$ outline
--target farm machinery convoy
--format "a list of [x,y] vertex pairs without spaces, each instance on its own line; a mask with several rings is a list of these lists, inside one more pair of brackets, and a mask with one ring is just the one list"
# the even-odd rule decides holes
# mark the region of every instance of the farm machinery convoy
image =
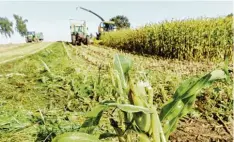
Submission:
[[[88,33],[88,28],[85,20],[78,20],[70,19],[70,29],[71,41],[73,45],[81,45],[82,43],[86,45],[90,44],[92,42],[91,39],[92,38]],[[98,27],[98,32],[96,34],[96,39],[99,40],[100,40],[100,37],[103,33],[111,31],[116,31],[116,27],[114,22],[112,21],[106,21],[99,15],[90,10],[86,9],[82,7],[79,7],[80,9],[84,10],[93,14],[102,20]],[[78,7],[76,8],[77,10],[78,8]]]
[[[92,38],[88,33],[88,28],[85,20],[78,20],[70,19],[70,29],[71,43],[74,45],[81,45],[82,43],[86,45],[90,44],[92,42],[91,38]],[[90,10],[86,9],[82,7],[79,7],[81,9],[91,13],[101,19],[101,22],[98,27],[98,31],[96,34],[96,39],[99,40],[100,40],[100,36],[106,32],[115,31],[116,31],[116,26],[114,22],[112,21],[106,21],[99,15]],[[42,32],[37,33],[34,31],[28,31],[26,37],[26,42],[37,42],[45,40]],[[78,8],[78,7],[76,8],[77,10]]]
[[42,32],[37,33],[34,31],[28,31],[26,37],[26,41],[27,43],[32,42],[36,42],[43,41],[44,40],[44,36]]

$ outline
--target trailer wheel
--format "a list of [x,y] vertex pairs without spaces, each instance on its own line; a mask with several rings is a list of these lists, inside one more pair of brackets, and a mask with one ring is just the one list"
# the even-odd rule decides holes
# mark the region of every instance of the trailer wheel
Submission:
[[76,45],[76,36],[74,35],[72,35],[72,44],[75,45]]

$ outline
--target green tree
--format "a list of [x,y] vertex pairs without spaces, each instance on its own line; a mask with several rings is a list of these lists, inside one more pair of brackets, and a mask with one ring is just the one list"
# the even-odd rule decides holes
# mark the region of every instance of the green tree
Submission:
[[110,21],[114,21],[116,25],[116,26],[118,29],[125,28],[130,28],[130,24],[129,20],[126,16],[120,15],[118,15],[110,19]]
[[25,24],[29,21],[27,19],[23,19],[21,16],[14,14],[13,16],[16,22],[16,31],[22,36],[28,35],[27,34],[28,29],[27,31],[27,25]]
[[233,17],[233,13],[231,13],[226,16],[228,17]]
[[5,35],[7,37],[12,37],[10,36],[14,33],[13,28],[13,24],[8,18],[4,17],[0,17],[0,34]]

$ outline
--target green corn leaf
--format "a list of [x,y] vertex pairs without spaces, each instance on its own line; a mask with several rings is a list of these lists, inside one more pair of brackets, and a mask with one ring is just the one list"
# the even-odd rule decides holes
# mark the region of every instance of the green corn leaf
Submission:
[[169,121],[166,121],[163,126],[163,129],[166,139],[168,139],[169,135],[175,130],[177,125],[176,125],[178,122],[179,118],[175,118]]
[[108,106],[112,106],[113,108],[113,106],[117,107],[123,111],[125,112],[132,113],[142,112],[145,113],[153,113],[150,109],[145,107],[132,105],[130,104],[123,104],[112,103],[108,104]]
[[176,99],[182,96],[188,89],[189,88],[191,88],[197,80],[196,78],[192,78],[185,80],[178,88],[173,96],[174,99]]
[[47,72],[51,73],[51,71],[49,67],[47,65],[42,59],[41,61],[46,71],[49,71]]
[[211,77],[210,76],[209,81],[214,81],[227,78],[227,75],[224,70],[216,70],[210,73]]
[[103,142],[101,141],[95,137],[95,136],[84,133],[78,132],[69,132],[62,134],[55,137],[52,141],[53,142]]
[[[94,130],[98,125],[103,113],[103,110],[99,111],[99,112],[96,117],[91,117],[85,120],[85,121],[82,125],[80,131],[80,132],[84,132],[87,133],[92,134]],[[94,114],[90,113],[90,116],[95,116]]]
[[96,106],[90,111],[86,113],[86,117],[97,117],[100,112],[105,110],[107,107],[106,105],[100,105]]
[[194,95],[190,97],[183,100],[183,103],[184,107],[179,111],[177,116],[174,115],[174,118],[173,115],[170,116],[166,118],[166,123],[164,124],[164,128],[165,136],[168,138],[171,133],[176,129],[179,118],[180,118],[189,113],[192,108],[193,104],[194,104],[196,99],[196,95]]
[[[115,60],[114,58],[115,62],[114,60],[115,64],[115,69],[118,69],[116,68],[120,69],[121,68],[124,74],[129,73],[127,72],[131,69],[133,62],[132,64],[132,60],[131,60],[125,56],[123,55],[115,55]],[[119,65],[120,63],[120,67]]]
[[182,100],[184,104],[184,106],[180,114],[180,117],[182,117],[189,113],[191,110],[194,104],[196,99],[196,95],[194,95],[190,97]]
[[124,56],[122,55],[115,55],[114,60],[114,69],[117,70],[121,81],[122,87],[125,88],[127,87],[127,81],[125,76],[127,75],[132,66],[132,61]]
[[195,80],[194,79],[190,79],[184,82],[177,90],[172,100],[167,103],[162,109],[160,115],[160,120],[165,122],[164,127],[164,131],[166,136],[168,137],[170,133],[174,131],[176,129],[176,125],[178,120],[189,112],[195,102],[196,96],[199,91],[203,88],[208,86],[213,82],[221,79],[225,79],[227,77],[224,71],[222,70],[215,70],[204,76],[195,82]]
[[230,82],[230,75],[228,70],[229,58],[227,55],[225,58],[225,63],[223,69],[227,76],[227,81]]
[[106,105],[110,103],[115,103],[115,101],[110,100],[104,101],[99,104]]
[[200,91],[201,91],[202,88],[207,87],[213,82],[218,80],[225,79],[227,76],[223,70],[215,70],[211,72],[204,76],[195,83],[189,88],[188,89],[182,96],[181,94],[181,99],[184,99],[189,97],[193,95],[195,95]]
[[170,120],[174,118],[179,116],[184,106],[184,103],[180,100],[174,100],[164,106],[161,111],[160,115],[160,119],[161,121],[166,120]]
[[196,82],[189,88],[188,89],[179,99],[185,99],[193,95],[196,95],[202,88],[207,86],[209,84],[209,80],[211,76],[210,72],[209,74],[208,74],[204,76]]

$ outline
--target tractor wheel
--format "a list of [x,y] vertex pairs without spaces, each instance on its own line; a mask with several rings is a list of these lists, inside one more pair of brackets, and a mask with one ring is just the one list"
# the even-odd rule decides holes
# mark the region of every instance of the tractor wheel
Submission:
[[75,45],[76,45],[76,36],[74,35],[72,35],[72,44]]
[[86,37],[85,41],[85,45],[89,45],[90,43],[90,38],[88,37]]
[[100,39],[98,34],[96,37],[97,41],[98,40]]
[[82,41],[80,40],[78,40],[77,43],[78,46],[80,46]]
[[97,40],[100,40],[101,33],[96,33],[97,36],[96,37]]

